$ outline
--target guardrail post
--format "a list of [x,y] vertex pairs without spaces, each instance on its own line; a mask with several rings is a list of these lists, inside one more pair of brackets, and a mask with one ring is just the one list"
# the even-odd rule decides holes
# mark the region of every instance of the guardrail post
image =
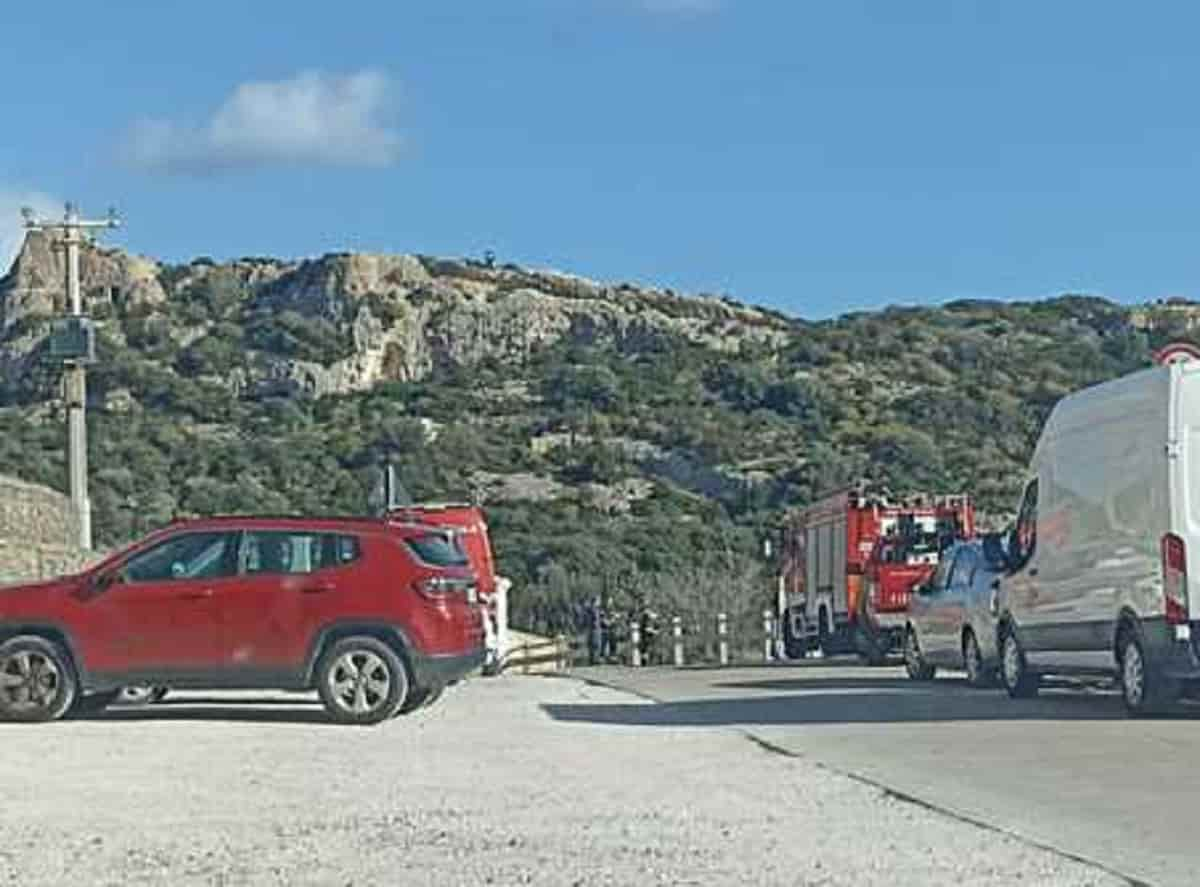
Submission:
[[509,643],[508,594],[512,584],[510,579],[503,577],[497,577],[495,597],[495,618],[496,642],[500,659],[506,655],[509,649]]
[[768,662],[772,661],[774,634],[774,623],[773,616],[770,610],[763,610],[763,629],[764,635],[763,648],[764,662]]
[[641,635],[640,626],[638,620],[634,619],[630,626],[630,642],[631,646],[630,657],[630,663],[632,667],[641,667]]
[[673,652],[673,659],[675,667],[682,667],[684,663],[683,630],[681,617],[675,616],[672,620]]
[[717,618],[718,656],[720,666],[727,666],[729,659],[728,652],[727,629],[727,617],[725,613],[718,613]]

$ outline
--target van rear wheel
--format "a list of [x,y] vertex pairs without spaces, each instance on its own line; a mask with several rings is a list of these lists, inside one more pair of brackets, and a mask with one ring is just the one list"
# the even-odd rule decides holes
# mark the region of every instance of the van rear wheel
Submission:
[[1180,694],[1180,686],[1161,675],[1147,661],[1143,645],[1135,630],[1128,630],[1122,635],[1120,647],[1120,675],[1123,700],[1129,714],[1138,717],[1161,714],[1175,702]]

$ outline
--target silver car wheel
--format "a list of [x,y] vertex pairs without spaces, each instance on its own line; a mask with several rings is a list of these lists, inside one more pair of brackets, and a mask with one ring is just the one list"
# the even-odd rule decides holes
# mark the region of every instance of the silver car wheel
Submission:
[[985,670],[982,654],[976,637],[973,631],[968,631],[964,648],[964,663],[969,683],[974,686],[981,687],[991,683],[992,677]]
[[1021,655],[1018,645],[1014,636],[1010,634],[1004,638],[1003,666],[1006,685],[1011,688],[1017,686],[1021,679],[1022,672]]
[[34,650],[26,650],[14,654],[0,663],[0,705],[13,712],[26,713],[51,709],[60,695],[62,676],[56,663],[48,656]]
[[1136,643],[1126,644],[1122,665],[1122,671],[1123,691],[1127,702],[1130,707],[1135,709],[1143,704],[1145,693],[1145,668],[1140,649]]
[[351,650],[340,656],[329,671],[327,680],[330,697],[338,708],[346,714],[362,716],[373,712],[387,704],[392,682],[391,671],[384,660],[369,650]]

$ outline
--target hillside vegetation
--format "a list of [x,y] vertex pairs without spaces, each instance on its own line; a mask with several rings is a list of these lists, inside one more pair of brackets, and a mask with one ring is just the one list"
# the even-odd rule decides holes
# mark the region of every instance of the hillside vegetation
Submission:
[[[1056,399],[1069,391],[1139,368],[1163,341],[1189,337],[1193,314],[1185,305],[1129,307],[1075,295],[1034,303],[958,302],[930,308],[891,308],[812,323],[714,298],[690,299],[662,290],[594,284],[564,275],[411,257],[333,257],[291,264],[264,259],[168,266],[97,250],[87,260],[91,312],[100,322],[99,361],[90,375],[92,497],[98,542],[115,545],[181,514],[248,512],[362,513],[378,464],[391,459],[415,500],[481,497],[488,509],[502,571],[516,581],[518,620],[543,629],[568,620],[571,604],[596,591],[645,595],[661,609],[699,613],[717,604],[750,617],[767,598],[758,546],[782,510],[856,478],[870,478],[898,490],[970,491],[984,510],[999,516],[1011,509],[1039,425]],[[62,488],[64,435],[57,370],[41,359],[48,319],[57,309],[55,260],[30,246],[1,286],[0,471]]]

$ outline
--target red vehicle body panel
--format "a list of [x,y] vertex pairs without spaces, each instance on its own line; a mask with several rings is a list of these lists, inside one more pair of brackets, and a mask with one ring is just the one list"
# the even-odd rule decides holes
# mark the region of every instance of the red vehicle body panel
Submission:
[[[0,588],[0,634],[27,629],[52,629],[65,637],[80,669],[93,684],[128,683],[139,674],[166,683],[212,677],[215,686],[255,676],[280,675],[279,687],[303,682],[323,633],[340,625],[373,626],[402,636],[413,668],[446,657],[470,658],[483,651],[482,611],[466,591],[429,596],[417,590],[418,582],[435,577],[474,581],[473,573],[465,567],[425,565],[404,543],[405,538],[431,532],[427,527],[394,527],[382,521],[235,517],[179,522],[118,553],[84,573],[50,582]],[[150,581],[129,578],[105,586],[98,579],[118,574],[132,558],[165,541],[190,534],[227,533],[238,540],[238,573],[214,578],[172,578]],[[314,562],[308,572],[248,572],[245,568],[245,541],[253,531],[353,537],[357,556],[346,562]]]

